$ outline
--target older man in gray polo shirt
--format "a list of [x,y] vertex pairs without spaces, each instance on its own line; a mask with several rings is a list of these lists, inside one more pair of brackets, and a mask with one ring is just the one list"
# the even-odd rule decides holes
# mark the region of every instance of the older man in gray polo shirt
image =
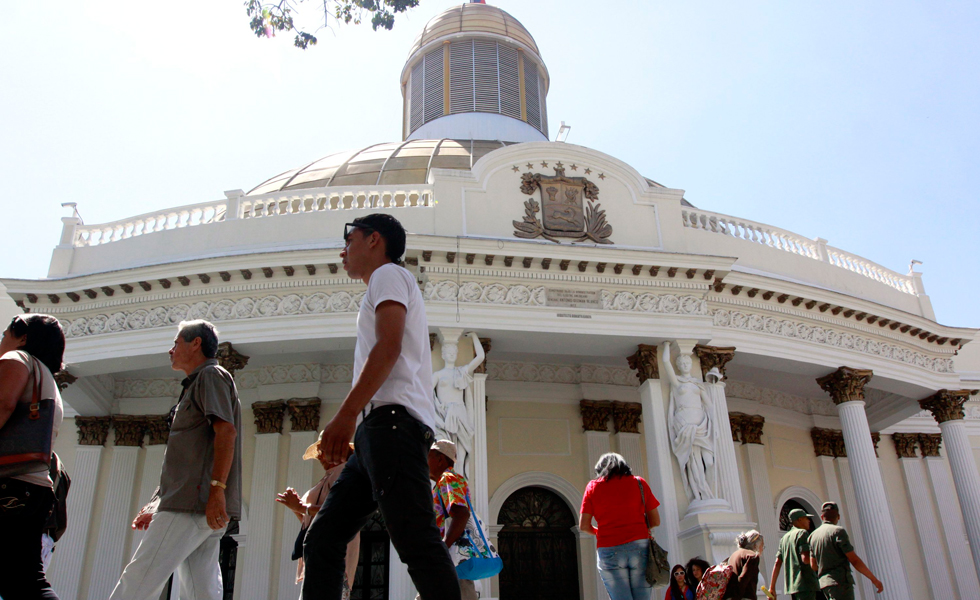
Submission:
[[218,343],[217,331],[210,322],[199,320],[182,322],[169,354],[173,370],[184,371],[183,391],[175,408],[158,490],[151,502],[140,511],[133,523],[135,529],[146,530],[145,536],[111,595],[111,600],[140,600],[159,597],[171,574],[177,571],[180,576],[180,599],[219,600],[222,596],[222,583],[218,562],[219,542],[229,522],[241,518],[241,477],[240,404],[233,378],[215,359]]

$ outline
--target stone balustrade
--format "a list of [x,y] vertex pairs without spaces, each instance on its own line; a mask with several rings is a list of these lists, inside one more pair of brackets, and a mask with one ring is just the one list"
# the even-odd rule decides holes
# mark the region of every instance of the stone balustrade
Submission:
[[904,293],[915,295],[916,289],[911,275],[903,275],[864,258],[827,245],[826,240],[820,239],[813,240],[786,230],[747,220],[701,210],[682,210],[682,219],[684,227],[727,236],[759,244],[774,249],[798,255],[842,268],[882,283]]
[[149,213],[105,224],[83,225],[72,219],[67,220],[64,226],[75,230],[67,236],[75,247],[97,246],[147,234],[238,219],[251,219],[319,212],[362,209],[434,207],[433,191],[428,188],[381,187],[377,188],[347,187],[334,187],[303,193],[292,192],[261,195],[253,197],[229,193],[226,200],[182,206]]

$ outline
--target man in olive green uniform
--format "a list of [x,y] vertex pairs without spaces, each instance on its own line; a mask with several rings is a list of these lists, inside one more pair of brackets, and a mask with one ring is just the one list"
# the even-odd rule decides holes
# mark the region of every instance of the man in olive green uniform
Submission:
[[798,508],[790,511],[788,516],[793,526],[780,540],[779,546],[770,581],[769,593],[775,597],[775,588],[781,568],[784,564],[786,568],[786,577],[784,585],[784,593],[791,596],[793,600],[815,600],[819,588],[817,578],[810,566],[811,551],[809,541],[809,530],[812,526],[810,519],[813,516]]
[[834,502],[825,502],[821,509],[821,517],[823,524],[810,534],[809,542],[811,551],[810,560],[811,567],[817,574],[821,590],[828,600],[854,600],[854,581],[850,570],[851,566],[871,581],[879,594],[883,591],[883,585],[855,552],[845,529],[837,525],[840,517],[839,510]]

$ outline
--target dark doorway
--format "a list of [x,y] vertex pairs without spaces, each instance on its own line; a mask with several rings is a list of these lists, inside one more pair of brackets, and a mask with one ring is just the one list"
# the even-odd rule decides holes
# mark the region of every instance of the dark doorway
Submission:
[[[793,526],[789,519],[789,512],[794,509],[800,509],[809,514],[817,514],[812,507],[805,505],[801,499],[793,498],[786,501],[780,510],[779,519],[779,527],[782,532],[789,531]],[[819,518],[810,518],[810,531],[813,531],[820,523]]]
[[389,574],[390,540],[382,517],[380,512],[376,512],[361,531],[359,559],[354,582],[351,583],[351,600],[389,600]]
[[577,539],[572,530],[576,523],[573,513],[563,499],[550,490],[540,487],[526,487],[512,494],[502,505],[497,524],[504,525],[498,535],[498,549],[505,566],[499,577],[501,600],[574,600],[579,598]]

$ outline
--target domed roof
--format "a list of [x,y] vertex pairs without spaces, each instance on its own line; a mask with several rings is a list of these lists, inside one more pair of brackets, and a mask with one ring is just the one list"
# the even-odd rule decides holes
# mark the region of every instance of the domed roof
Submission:
[[362,149],[332,154],[299,168],[278,175],[253,188],[247,195],[256,195],[291,190],[337,186],[423,184],[427,182],[430,168],[468,170],[481,158],[490,152],[513,143],[493,140],[441,140],[423,139],[377,144]]
[[409,54],[410,56],[429,43],[445,36],[461,33],[487,33],[494,34],[512,39],[527,47],[540,57],[538,48],[532,36],[522,24],[508,13],[499,8],[480,3],[467,3],[449,9],[432,18],[424,27],[412,46]]

